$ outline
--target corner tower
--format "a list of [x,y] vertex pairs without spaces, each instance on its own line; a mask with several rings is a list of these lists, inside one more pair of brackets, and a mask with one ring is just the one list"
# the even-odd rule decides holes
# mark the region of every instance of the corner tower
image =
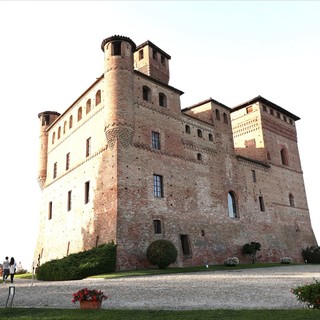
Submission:
[[132,142],[134,129],[133,82],[134,77],[133,58],[133,54],[136,48],[135,44],[130,38],[116,35],[103,40],[101,47],[104,52],[104,76],[106,84],[105,92],[105,97],[107,112],[105,127],[105,132],[108,146],[113,149],[116,143],[119,143],[125,147],[129,146]]

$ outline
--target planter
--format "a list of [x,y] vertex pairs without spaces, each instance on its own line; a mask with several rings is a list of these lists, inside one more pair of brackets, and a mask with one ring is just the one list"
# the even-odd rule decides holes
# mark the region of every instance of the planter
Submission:
[[80,301],[80,309],[101,309],[102,301],[88,301],[84,300],[86,301]]

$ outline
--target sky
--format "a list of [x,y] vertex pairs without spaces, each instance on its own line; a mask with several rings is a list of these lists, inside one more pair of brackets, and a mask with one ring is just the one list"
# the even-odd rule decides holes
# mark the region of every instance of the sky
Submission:
[[260,95],[301,118],[297,123],[298,141],[312,225],[317,239],[320,244],[320,203],[318,199],[319,166],[316,154],[320,108],[319,95],[320,55],[320,2],[316,1],[0,1],[0,94],[2,150],[1,165],[2,186],[0,207],[1,231],[0,260],[11,255],[27,269],[31,268],[38,231],[39,209],[41,193],[37,180],[39,140],[40,127],[38,113],[49,110],[63,113],[103,72],[103,53],[100,47],[102,40],[113,35],[129,36],[137,45],[149,40],[170,55],[170,85],[184,92],[181,98],[182,109],[211,97],[231,108]]

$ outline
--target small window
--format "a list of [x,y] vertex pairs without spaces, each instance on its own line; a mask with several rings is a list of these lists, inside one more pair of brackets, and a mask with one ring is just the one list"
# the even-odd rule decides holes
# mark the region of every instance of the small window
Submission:
[[74,116],[70,115],[69,120],[69,129],[71,129],[73,125],[73,117]]
[[99,90],[96,92],[95,99],[95,104],[96,106],[101,103],[101,90]]
[[154,196],[158,198],[162,198],[163,196],[163,177],[160,175],[153,175],[153,182],[154,192]]
[[121,54],[121,42],[119,41],[115,41],[117,42],[113,42],[111,48],[111,55],[114,56],[120,56]]
[[264,200],[262,196],[259,196],[259,199],[260,211],[263,211],[264,213],[265,209]]
[[267,108],[266,105],[263,105],[263,111],[266,112],[267,112]]
[[58,132],[58,139],[60,139],[61,135],[61,128],[59,125]]
[[220,112],[217,108],[215,111],[215,113],[216,119],[220,121]]
[[188,134],[192,133],[191,132],[190,126],[189,125],[185,125],[185,132]]
[[162,54],[161,56],[161,63],[164,67],[166,63],[166,60],[164,56]]
[[66,253],[67,257],[69,255],[70,247],[70,240],[67,245],[67,255]]
[[153,59],[156,60],[157,60],[157,51],[153,49],[152,54]]
[[88,114],[91,110],[91,99],[88,99],[86,105],[86,114]]
[[190,256],[191,254],[189,238],[189,236],[185,234],[181,234],[180,237],[182,252],[184,256]]
[[55,132],[53,132],[52,137],[52,144],[54,144],[55,140]]
[[85,195],[84,202],[85,204],[89,203],[90,199],[90,181],[86,181],[88,182],[85,182]]
[[228,124],[228,117],[226,113],[223,113],[223,122],[227,124]]
[[287,117],[283,115],[283,119],[286,123],[287,121]]
[[142,48],[139,52],[139,60],[142,60],[144,57],[144,53]]
[[254,182],[258,181],[256,179],[256,171],[255,170],[251,170],[252,176],[252,181]]
[[270,114],[273,115],[274,115],[274,110],[270,108]]
[[281,156],[282,165],[284,165],[288,166],[288,154],[286,149],[284,148],[282,148],[280,152]]
[[208,135],[208,137],[209,141],[213,141],[213,136],[210,132]]
[[78,112],[78,116],[77,120],[80,121],[82,118],[82,107],[79,107]]
[[67,121],[64,122],[63,130],[63,134],[67,133],[66,132],[67,126]]
[[99,244],[99,236],[96,237],[96,242],[95,246],[97,247]]
[[54,180],[57,176],[57,162],[54,163],[53,174],[53,175]]
[[48,210],[48,219],[51,220],[52,219],[53,209],[52,203],[50,200]]
[[159,93],[159,105],[162,107],[167,107],[167,98],[165,94],[161,93]]
[[91,137],[89,137],[88,139],[87,137],[86,144],[86,157],[90,156],[91,152]]
[[70,153],[67,153],[66,156],[66,170],[69,170],[70,164]]
[[143,93],[143,100],[148,101],[152,100],[151,99],[151,91],[149,87],[145,86],[144,85],[142,89]]
[[254,107],[250,106],[246,108],[246,113],[250,113],[253,112],[253,108]]
[[277,118],[281,118],[281,116],[280,112],[277,112]]
[[202,157],[201,153],[197,153],[197,159],[198,161],[202,161]]
[[197,132],[198,137],[202,137],[202,130],[198,129]]
[[50,116],[48,115],[43,115],[41,120],[41,124],[42,126],[49,125],[50,120]]
[[237,210],[236,199],[234,192],[230,191],[228,194],[228,209],[229,217],[232,218],[237,218],[238,216]]
[[152,148],[155,149],[160,150],[160,134],[157,132],[152,131]]
[[294,198],[292,194],[289,194],[289,201],[290,207],[295,207],[295,205]]
[[67,207],[67,211],[70,211],[72,206],[72,191],[68,191]]
[[154,229],[154,233],[156,234],[160,234],[162,233],[161,226],[161,221],[157,219],[155,220],[153,220]]

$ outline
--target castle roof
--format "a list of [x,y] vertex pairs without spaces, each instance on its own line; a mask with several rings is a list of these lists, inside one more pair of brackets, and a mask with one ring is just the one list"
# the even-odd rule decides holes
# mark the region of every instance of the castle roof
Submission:
[[223,104],[211,98],[210,98],[208,99],[207,99],[191,106],[187,107],[183,109],[182,108],[182,112],[187,111],[189,110],[197,107],[207,103],[212,102],[228,110],[230,110],[232,109]]
[[171,59],[171,56],[165,52],[157,46],[150,41],[148,40],[146,41],[138,46],[137,45],[136,51],[137,51],[142,48],[146,46],[147,45],[148,45],[164,56],[168,59]]

